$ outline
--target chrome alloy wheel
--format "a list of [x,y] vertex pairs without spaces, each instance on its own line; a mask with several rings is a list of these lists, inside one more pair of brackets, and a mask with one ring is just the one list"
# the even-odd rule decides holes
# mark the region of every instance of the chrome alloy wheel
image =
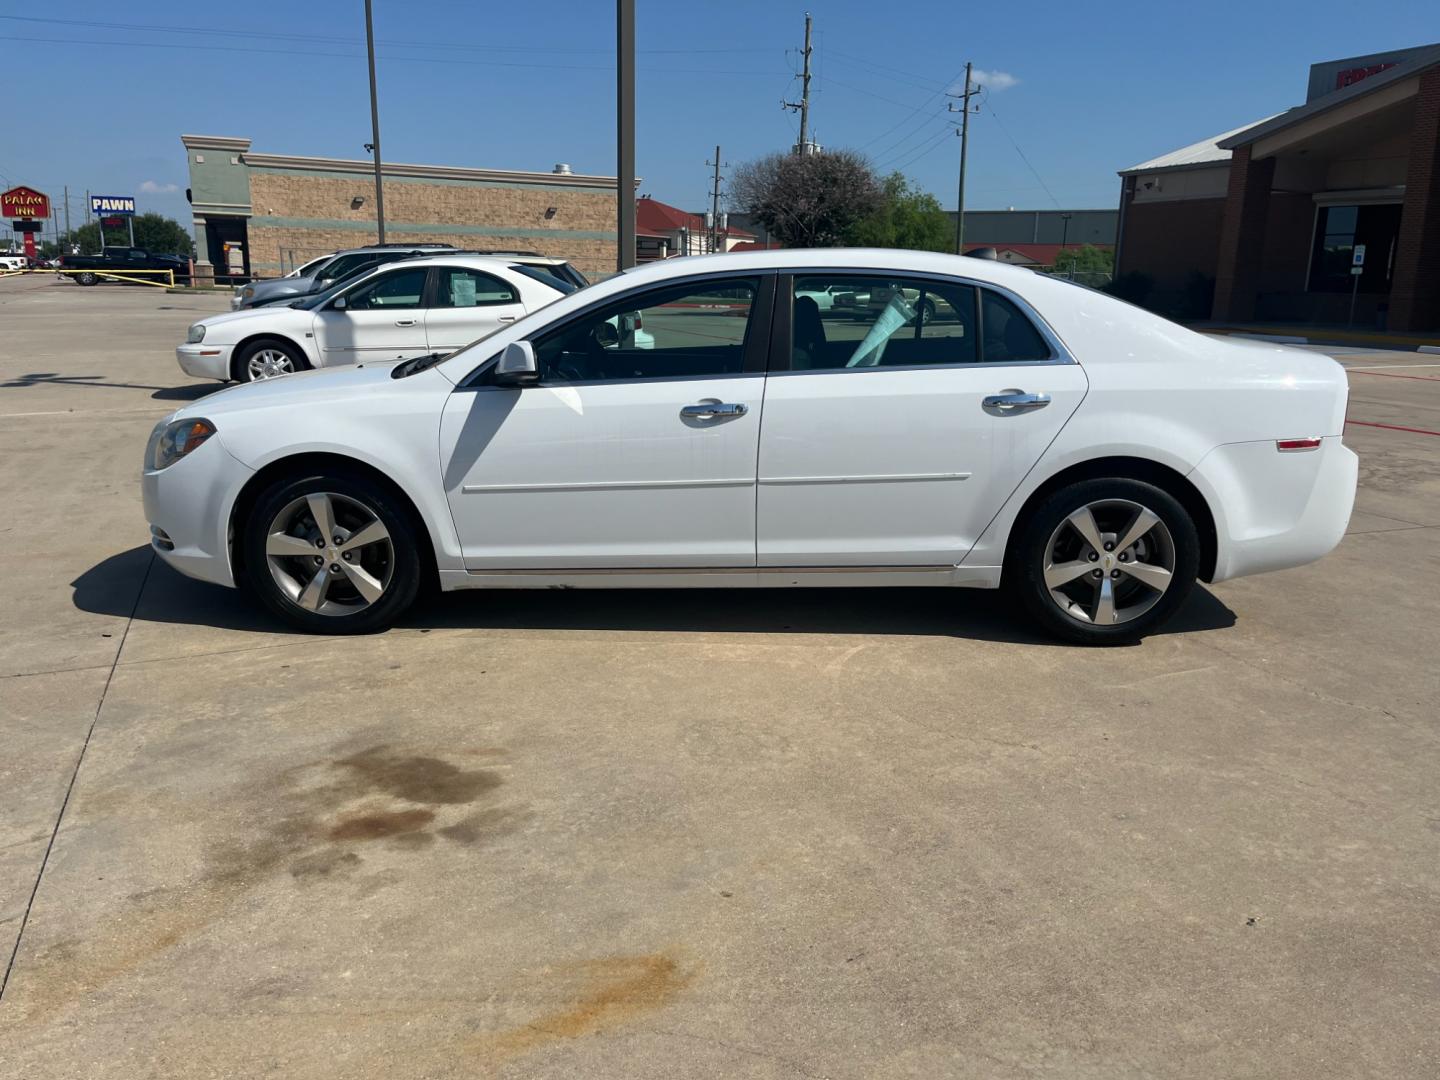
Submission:
[[394,550],[389,532],[373,511],[351,497],[319,491],[290,501],[271,521],[264,543],[270,576],[282,592],[303,609],[323,615],[339,616],[356,614],[382,598],[394,571]]
[[1170,532],[1158,515],[1139,503],[1119,498],[1091,502],[1070,513],[1053,532],[1047,544],[1044,571],[1045,585],[1054,603],[1074,620],[1099,626],[1114,626],[1134,620],[1152,608],[1170,587],[1176,566],[1176,548]]
[[296,369],[292,358],[278,348],[266,347],[255,352],[247,361],[247,370],[251,382],[293,373]]

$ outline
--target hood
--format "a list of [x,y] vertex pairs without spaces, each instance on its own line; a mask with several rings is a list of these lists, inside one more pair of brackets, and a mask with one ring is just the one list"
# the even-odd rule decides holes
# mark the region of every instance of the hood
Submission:
[[251,283],[254,289],[252,296],[256,300],[287,295],[297,296],[307,294],[314,290],[317,280],[313,277],[303,277],[270,279]]
[[257,318],[267,318],[273,320],[279,318],[294,317],[308,326],[314,314],[308,311],[291,310],[281,306],[277,307],[246,308],[208,316],[196,322],[206,327],[208,331],[236,323],[244,323]]
[[[174,417],[201,416],[214,419],[225,415],[294,405],[321,406],[333,401],[338,404],[354,400],[356,394],[387,392],[388,388],[413,381],[392,379],[392,370],[399,361],[367,361],[358,365],[316,369],[252,383],[236,384],[206,396],[176,411]],[[423,372],[411,379],[431,373]]]

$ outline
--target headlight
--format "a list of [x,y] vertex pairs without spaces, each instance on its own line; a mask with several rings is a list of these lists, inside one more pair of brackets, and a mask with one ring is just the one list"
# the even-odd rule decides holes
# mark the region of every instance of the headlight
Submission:
[[145,468],[156,471],[164,469],[192,452],[216,433],[216,427],[205,418],[186,418],[167,422],[163,420],[152,432],[146,452]]
[[240,290],[240,295],[245,299],[251,299],[255,294],[256,289],[252,286],[246,286]]
[[187,343],[199,343],[203,341],[206,331],[206,327],[202,324],[194,324],[189,327],[186,340]]

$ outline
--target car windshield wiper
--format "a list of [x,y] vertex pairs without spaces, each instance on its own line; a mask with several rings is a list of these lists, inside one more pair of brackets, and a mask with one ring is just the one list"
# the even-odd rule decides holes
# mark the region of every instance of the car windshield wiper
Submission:
[[447,352],[435,352],[406,360],[397,366],[392,373],[392,378],[404,378],[429,368],[451,354]]

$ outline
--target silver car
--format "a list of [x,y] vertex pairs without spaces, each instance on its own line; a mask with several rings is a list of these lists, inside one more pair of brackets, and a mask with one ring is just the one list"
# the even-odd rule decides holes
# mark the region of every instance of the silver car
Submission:
[[237,310],[255,307],[289,298],[295,298],[324,290],[334,283],[361,269],[417,255],[440,253],[455,250],[451,244],[402,244],[370,245],[370,246],[338,252],[317,263],[313,262],[302,268],[304,272],[297,276],[253,282],[237,290],[230,301],[232,309]]

